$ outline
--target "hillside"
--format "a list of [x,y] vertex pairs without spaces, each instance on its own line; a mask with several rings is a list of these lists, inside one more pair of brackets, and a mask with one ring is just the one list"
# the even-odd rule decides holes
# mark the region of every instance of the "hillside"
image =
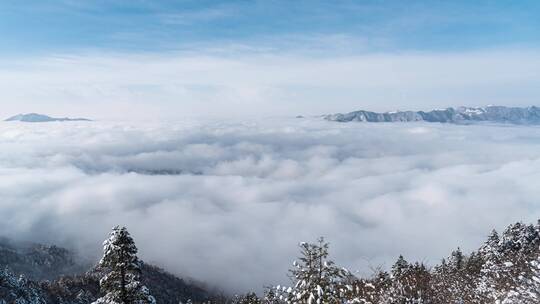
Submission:
[[[99,296],[99,280],[102,274],[100,270],[80,262],[74,253],[64,248],[39,244],[20,244],[4,239],[0,243],[0,303],[32,304],[36,303],[65,304],[89,304]],[[158,303],[177,304],[181,301],[185,302],[189,299],[198,303],[216,297],[197,284],[177,277],[160,268],[143,262],[141,267],[142,271],[142,283],[149,287]]]
[[[453,304],[537,303],[540,293],[540,225],[517,223],[509,226],[500,234],[494,230],[478,249],[468,254],[464,253],[458,248],[433,267],[416,262],[409,262],[401,255],[390,270],[378,270],[369,278],[358,278],[349,271],[334,264],[329,257],[328,244],[321,239],[315,244],[300,243],[300,257],[290,270],[291,284],[268,288],[263,299],[252,293],[230,299],[208,292],[199,286],[176,277],[159,268],[143,263],[141,282],[148,287],[158,303],[172,304],[185,303],[190,300],[194,303],[278,304],[331,303],[414,304],[418,303]],[[19,304],[90,304],[100,295],[99,282],[104,273],[95,267],[84,273],[69,275],[61,274],[74,269],[72,255],[64,249],[53,246],[34,245],[31,249],[10,248],[0,251],[1,270],[0,275],[0,303]],[[51,277],[60,276],[51,280],[33,280],[28,278]]]

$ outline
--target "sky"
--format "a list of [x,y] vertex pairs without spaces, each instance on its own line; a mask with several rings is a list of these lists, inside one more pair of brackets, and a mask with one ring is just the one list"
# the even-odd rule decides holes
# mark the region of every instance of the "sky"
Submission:
[[537,17],[540,7],[537,1],[200,1],[148,1],[144,0],[80,1],[8,1],[0,2],[0,76],[3,95],[0,115],[7,116],[23,112],[42,112],[46,114],[66,116],[87,116],[98,119],[172,120],[195,116],[280,116],[303,114],[314,115],[363,109],[382,111],[401,109],[425,109],[464,105],[479,106],[490,104],[525,106],[538,103],[540,23]]

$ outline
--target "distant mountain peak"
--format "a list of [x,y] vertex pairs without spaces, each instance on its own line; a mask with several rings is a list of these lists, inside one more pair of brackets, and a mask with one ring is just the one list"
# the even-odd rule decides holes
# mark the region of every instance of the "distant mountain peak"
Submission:
[[69,117],[61,118],[56,118],[41,114],[35,113],[29,113],[27,114],[19,114],[6,119],[5,121],[11,121],[32,122],[42,122],[63,121],[91,121],[91,120],[84,118],[67,118]]
[[452,123],[492,122],[501,123],[524,124],[540,124],[540,108],[535,106],[525,107],[510,107],[489,105],[485,107],[459,107],[433,110],[429,111],[397,111],[380,113],[362,110],[341,114],[343,113],[324,115],[323,118],[330,121],[343,122],[359,121],[360,122],[403,122],[424,121],[429,122]]

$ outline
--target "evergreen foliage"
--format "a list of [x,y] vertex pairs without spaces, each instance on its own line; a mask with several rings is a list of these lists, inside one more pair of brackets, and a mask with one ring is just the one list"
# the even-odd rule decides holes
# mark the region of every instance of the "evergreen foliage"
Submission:
[[92,304],[155,304],[155,298],[151,296],[147,287],[141,284],[139,280],[140,272],[140,264],[137,255],[137,249],[133,240],[126,228],[117,226],[113,228],[108,238],[104,243],[104,254],[98,265],[107,273],[100,279],[100,289],[106,294]]
[[[64,277],[52,282],[38,283],[5,269],[0,271],[0,304],[152,304],[157,303],[143,285],[149,285],[161,303],[226,304],[531,304],[540,303],[540,225],[528,225],[517,222],[500,233],[492,231],[483,245],[477,250],[466,254],[459,247],[432,269],[421,263],[410,262],[400,255],[388,271],[378,269],[371,277],[361,278],[336,265],[329,256],[329,244],[321,238],[314,243],[300,243],[300,254],[289,273],[292,280],[291,286],[279,286],[268,288],[262,296],[250,293],[232,298],[221,296],[204,297],[201,291],[193,289],[183,291],[182,294],[171,292],[176,286],[184,290],[187,285],[180,280],[159,270],[141,263],[137,257],[137,249],[131,237],[125,228],[115,227],[104,244],[104,255],[99,264],[99,268],[80,276]],[[146,276],[139,279],[142,264]],[[103,294],[99,299],[99,286]]]

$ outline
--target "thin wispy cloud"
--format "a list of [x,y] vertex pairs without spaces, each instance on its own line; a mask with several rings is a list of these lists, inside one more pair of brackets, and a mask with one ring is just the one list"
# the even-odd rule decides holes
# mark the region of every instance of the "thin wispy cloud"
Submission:
[[[136,52],[141,51],[160,51],[185,48],[191,45],[258,44],[266,40],[278,41],[293,37],[348,36],[366,43],[359,49],[350,48],[352,52],[363,52],[427,50],[431,51],[476,49],[514,46],[537,47],[536,30],[540,24],[534,13],[538,5],[534,0],[519,3],[451,2],[427,3],[423,1],[338,1],[332,2],[316,1],[131,1],[114,1],[29,1],[24,4],[9,2],[0,4],[0,33],[6,37],[0,49],[0,53],[20,56],[26,54],[93,49]],[[305,48],[305,40],[290,40],[286,45],[288,49]]]
[[230,18],[236,16],[238,12],[230,7],[216,7],[207,9],[184,12],[175,13],[169,14],[161,14],[158,16],[164,24],[191,24],[201,22],[212,22],[212,21],[224,18]]
[[54,115],[75,115],[99,118],[176,118],[188,115],[314,115],[355,110],[361,108],[377,111],[471,105],[499,104],[524,106],[538,103],[538,45],[536,37],[538,18],[524,5],[459,2],[428,4],[422,1],[366,1],[338,1],[331,4],[323,1],[255,1],[211,2],[120,1],[85,1],[31,2],[23,6],[8,2],[0,4],[0,33],[5,39],[0,49],[5,58],[0,76],[4,81],[1,115],[8,116],[21,112],[44,112]]
[[314,115],[355,110],[360,108],[383,111],[401,109],[427,109],[461,105],[480,106],[491,104],[525,106],[537,104],[540,93],[537,84],[540,80],[540,56],[536,50],[515,50],[509,49],[468,52],[381,54],[333,57],[292,54],[261,54],[248,51],[236,56],[224,56],[211,51],[207,54],[180,53],[131,55],[120,53],[90,53],[84,56],[37,57],[25,60],[4,62],[0,76],[3,99],[18,103],[6,103],[0,112],[5,117],[21,112],[42,112],[58,116],[88,116],[100,119],[169,119],[197,115],[246,116],[296,115],[301,114]]

